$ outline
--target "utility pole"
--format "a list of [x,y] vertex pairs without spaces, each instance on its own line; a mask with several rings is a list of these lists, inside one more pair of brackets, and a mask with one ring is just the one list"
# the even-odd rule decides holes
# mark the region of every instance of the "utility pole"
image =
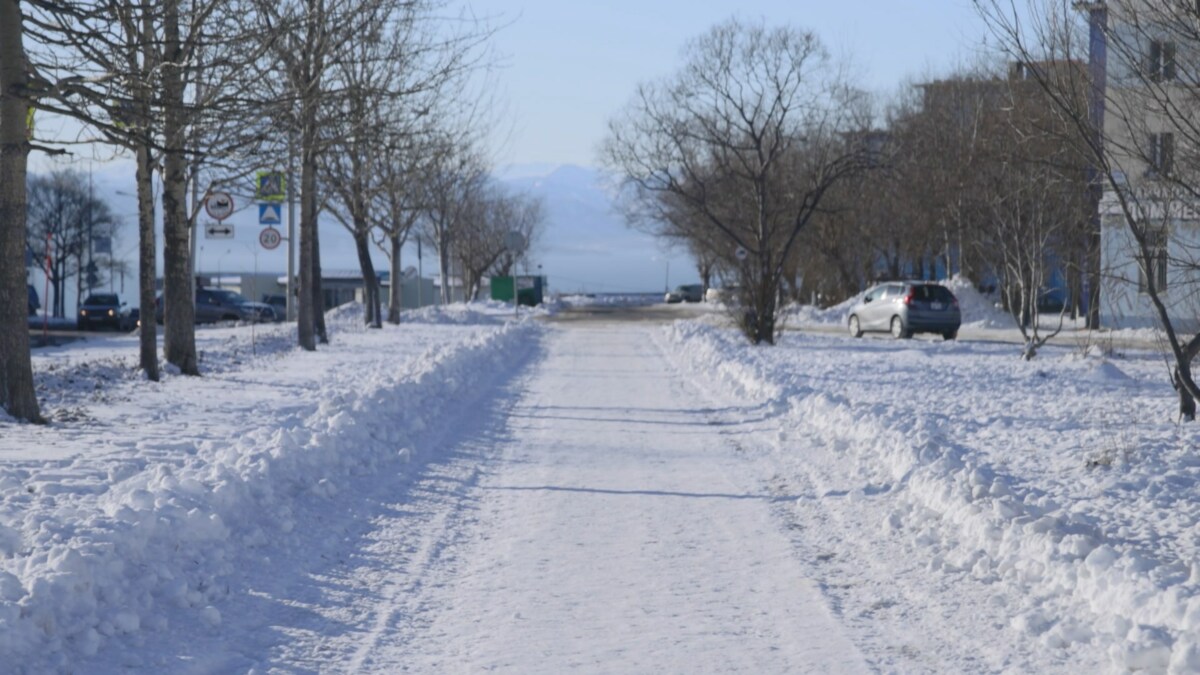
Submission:
[[286,296],[286,321],[293,321],[297,320],[295,284],[295,260],[296,224],[295,215],[296,211],[295,198],[294,161],[295,157],[294,134],[289,131],[288,136],[288,164],[286,192],[288,208],[287,263]]

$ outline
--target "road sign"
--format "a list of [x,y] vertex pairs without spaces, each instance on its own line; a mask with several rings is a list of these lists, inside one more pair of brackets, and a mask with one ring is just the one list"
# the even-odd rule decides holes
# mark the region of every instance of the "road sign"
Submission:
[[257,173],[256,190],[256,196],[259,201],[272,202],[282,202],[286,197],[286,177],[282,172],[270,171],[261,171]]
[[735,251],[736,258],[740,261],[744,261],[748,256],[748,252],[743,246],[738,246]]
[[278,247],[282,240],[281,232],[271,227],[265,229],[261,230],[259,237],[260,244],[266,249],[270,250]]
[[232,224],[214,223],[208,223],[205,228],[206,239],[230,239],[234,238],[234,228]]
[[258,204],[259,216],[259,221],[261,225],[276,225],[282,223],[282,205],[278,203],[263,202]]
[[207,214],[220,222],[234,213],[234,201],[231,195],[225,192],[210,192],[205,199],[205,209]]
[[524,248],[526,241],[524,236],[521,232],[515,231],[511,231],[507,233],[506,232],[504,240],[506,247],[509,251],[517,252]]

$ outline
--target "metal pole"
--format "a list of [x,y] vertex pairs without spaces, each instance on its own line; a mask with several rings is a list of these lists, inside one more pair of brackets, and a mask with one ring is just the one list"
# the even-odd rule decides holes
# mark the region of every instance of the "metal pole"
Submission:
[[44,295],[42,303],[43,307],[43,343],[48,344],[49,295],[50,291],[50,274],[52,262],[52,233],[48,232],[46,238],[45,269],[45,274]]
[[297,309],[294,294],[296,227],[295,218],[294,157],[295,153],[294,144],[294,135],[289,132],[288,147],[288,162],[287,185],[286,189],[288,204],[288,230],[286,300],[286,320],[291,321],[297,320]]
[[192,218],[189,224],[189,277],[192,288],[193,310],[194,314],[199,285],[196,280],[196,273],[198,249],[198,224],[200,217],[199,188],[197,167],[198,162],[194,157],[191,165],[192,195]]
[[422,257],[421,239],[417,237],[418,259],[417,297],[417,309],[423,308],[422,290],[423,280]]

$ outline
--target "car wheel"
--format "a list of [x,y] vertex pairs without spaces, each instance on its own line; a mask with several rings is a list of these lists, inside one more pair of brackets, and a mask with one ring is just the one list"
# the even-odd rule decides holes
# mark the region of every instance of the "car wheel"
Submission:
[[902,319],[898,316],[892,317],[891,326],[891,333],[894,338],[899,339],[906,339],[911,338],[912,334],[911,332],[905,329]]
[[856,315],[852,315],[849,319],[849,323],[848,324],[850,335],[855,338],[860,338],[863,334],[860,324],[859,319]]
[[957,330],[951,330],[944,333],[943,334],[944,339],[948,341],[955,340],[957,339]]

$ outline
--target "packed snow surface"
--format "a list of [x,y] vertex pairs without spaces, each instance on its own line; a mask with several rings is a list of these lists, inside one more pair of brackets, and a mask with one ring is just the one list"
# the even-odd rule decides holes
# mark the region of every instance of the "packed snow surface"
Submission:
[[1200,672],[1200,434],[1195,425],[1178,425],[1170,418],[1176,406],[1160,355],[1147,352],[1112,361],[1066,349],[1050,350],[1033,363],[1017,360],[1010,345],[929,341],[857,340],[788,333],[775,349],[749,349],[733,333],[682,322],[670,330],[675,349],[700,374],[776,411],[779,429],[769,452],[783,466],[780,481],[801,481],[816,493],[796,500],[794,516],[808,526],[815,497],[824,512],[817,516],[839,557],[849,556],[867,580],[893,577],[892,588],[831,590],[830,595],[848,612],[896,602],[886,596],[910,596],[923,586],[945,586],[950,594],[933,591],[931,604],[952,617],[954,623],[929,630],[996,631],[994,644],[979,645],[988,670],[1010,667],[1014,645],[1036,650],[1030,670],[1088,671],[1080,667],[1104,655],[1108,670]]
[[715,322],[540,321],[552,314],[489,303],[411,312],[400,326],[363,329],[361,307],[331,313],[332,344],[310,353],[298,351],[293,327],[199,329],[204,377],[145,382],[136,373],[136,338],[120,335],[35,353],[35,370],[48,427],[0,421],[0,671],[22,673],[523,672],[1200,672],[1200,432],[1170,419],[1175,406],[1160,355],[1142,351],[1105,359],[1082,347],[1049,347],[1033,362],[1020,361],[1015,346],[993,342],[866,339],[788,332],[774,348],[755,348]]

